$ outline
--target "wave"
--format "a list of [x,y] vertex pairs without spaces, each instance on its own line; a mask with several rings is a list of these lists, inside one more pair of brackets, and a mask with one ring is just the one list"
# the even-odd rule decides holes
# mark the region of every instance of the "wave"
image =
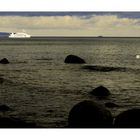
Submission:
[[51,58],[39,58],[34,60],[49,60],[47,61],[52,60],[54,59]]

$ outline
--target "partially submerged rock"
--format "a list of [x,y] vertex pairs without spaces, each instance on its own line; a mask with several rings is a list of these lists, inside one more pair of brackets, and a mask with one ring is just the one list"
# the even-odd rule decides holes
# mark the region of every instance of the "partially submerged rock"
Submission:
[[85,101],[81,102],[75,105],[71,110],[69,114],[68,121],[70,129],[71,128],[107,128],[112,127],[112,123],[113,119],[111,113],[99,104],[96,103],[91,101]]
[[114,71],[126,71],[126,68],[122,67],[115,67],[109,66],[95,65],[84,65],[83,68],[86,69],[93,71],[105,72]]
[[85,63],[85,60],[75,55],[68,55],[65,59],[66,60],[63,62],[68,63],[80,64]]
[[101,97],[105,97],[110,95],[110,91],[105,87],[104,86],[100,86],[96,88],[91,91],[90,93],[95,96]]
[[0,78],[0,84],[2,84],[3,83],[5,79],[1,77]]
[[0,60],[0,63],[3,64],[9,64],[9,62],[7,58],[4,58]]

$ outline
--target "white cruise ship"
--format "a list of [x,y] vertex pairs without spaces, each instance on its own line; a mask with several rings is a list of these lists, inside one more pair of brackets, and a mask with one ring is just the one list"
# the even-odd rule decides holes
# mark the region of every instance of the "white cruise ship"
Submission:
[[32,36],[30,35],[25,33],[19,32],[21,33],[10,33],[9,38],[30,38]]

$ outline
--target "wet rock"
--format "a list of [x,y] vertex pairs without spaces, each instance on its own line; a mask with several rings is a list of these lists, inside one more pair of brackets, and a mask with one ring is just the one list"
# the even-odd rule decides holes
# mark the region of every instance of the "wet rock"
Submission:
[[4,58],[0,60],[0,63],[3,64],[9,64],[9,62],[7,58]]
[[50,109],[50,110],[47,111],[50,113],[54,112],[54,111]]
[[73,63],[78,64],[85,63],[85,60],[75,55],[68,55],[65,59],[65,61],[63,62],[68,63]]
[[105,87],[104,86],[100,86],[96,88],[91,91],[90,93],[95,96],[101,97],[105,97],[110,95],[110,91]]
[[71,110],[68,117],[68,125],[69,123],[68,127],[73,128],[107,128],[112,127],[112,119],[113,121],[111,113],[99,104],[96,103],[91,101],[83,101],[79,103],[74,106]]
[[37,127],[35,123],[27,123],[24,121],[16,118],[4,117],[0,117],[0,128],[36,128]]
[[4,112],[12,110],[11,108],[6,105],[0,105],[0,111]]
[[140,128],[140,109],[130,109],[132,110],[128,110],[121,113],[115,118],[114,127],[119,128]]
[[105,106],[109,108],[119,107],[120,106],[116,104],[111,102],[107,102],[106,104],[105,102]]

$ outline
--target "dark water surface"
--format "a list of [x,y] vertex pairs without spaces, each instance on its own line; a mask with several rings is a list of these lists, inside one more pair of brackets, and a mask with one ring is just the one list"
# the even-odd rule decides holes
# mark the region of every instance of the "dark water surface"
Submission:
[[[4,78],[4,82],[0,82],[0,104],[6,104],[14,110],[6,113],[6,115],[23,119],[27,121],[33,121],[43,127],[65,127],[67,123],[68,114],[71,108],[77,103],[86,99],[96,101],[102,104],[109,102],[113,102],[121,106],[110,110],[114,116],[123,111],[131,108],[140,106],[140,59],[136,59],[136,54],[140,54],[140,38],[78,38],[36,37],[35,38],[25,39],[0,39],[0,58],[7,57],[11,64],[4,65],[0,64],[0,77]],[[126,68],[126,71],[112,71],[108,72],[96,71],[92,71],[82,68],[84,64],[65,64],[64,61],[65,57],[70,54],[78,55],[83,58],[89,64],[99,65],[103,66],[122,67]],[[90,91],[100,85],[102,85],[108,88],[112,94],[107,98],[103,100],[98,99],[89,94]]]

